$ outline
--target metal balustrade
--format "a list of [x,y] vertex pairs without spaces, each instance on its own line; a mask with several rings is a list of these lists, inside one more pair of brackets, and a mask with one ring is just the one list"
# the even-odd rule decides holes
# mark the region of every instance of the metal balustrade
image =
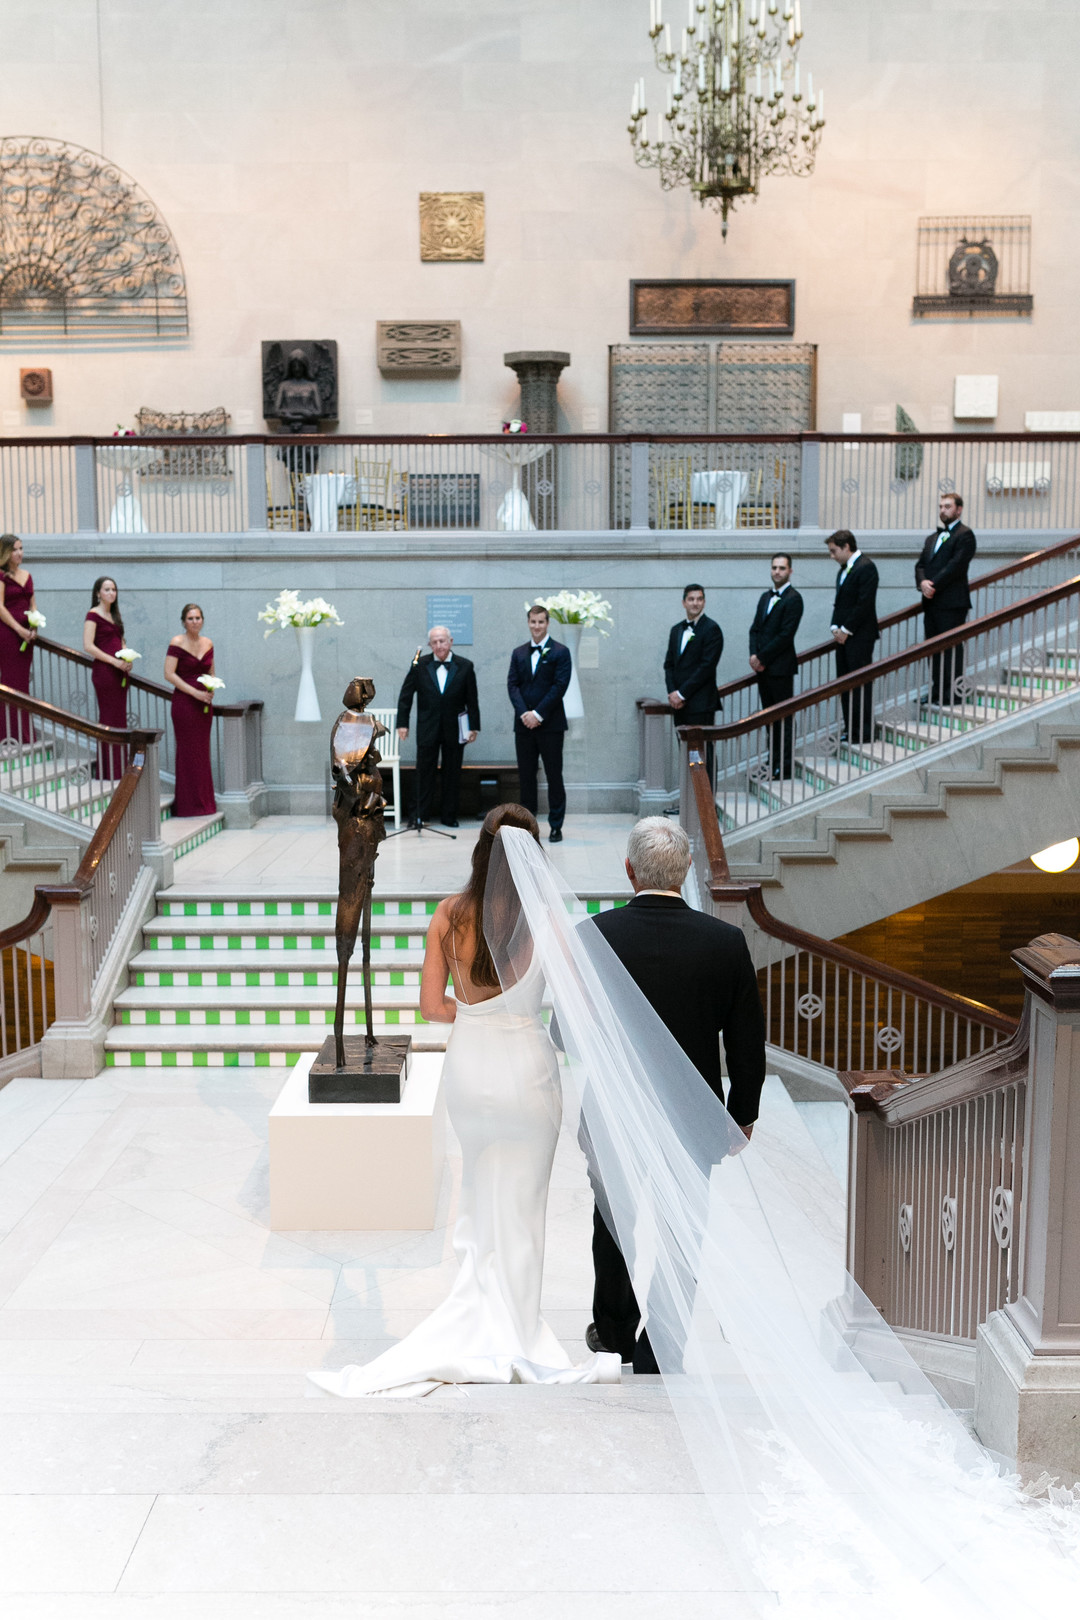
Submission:
[[1017,1022],[973,1000],[951,993],[778,920],[769,913],[759,884],[732,882],[703,758],[691,748],[680,816],[690,838],[693,856],[688,896],[699,907],[743,927],[757,972],[766,1021],[766,1038],[774,1053],[835,1072],[858,1068],[866,1071],[934,1073],[997,1045],[1014,1034]]
[[732,724],[679,729],[684,749],[701,749],[707,740],[714,745],[717,804],[725,831],[744,827],[885,769],[926,750],[979,731],[1013,713],[1080,687],[1080,576],[995,612]]
[[[229,702],[214,701],[211,737],[211,760],[215,790],[218,794],[241,793],[262,782],[262,699]],[[31,678],[35,696],[70,715],[90,719],[97,713],[97,701],[92,682],[93,658],[41,635],[36,639]],[[161,775],[170,785],[175,780],[175,738],[171,721],[171,688],[133,673],[127,677],[128,724],[136,730],[160,734]]]
[[701,530],[723,537],[744,529],[783,532],[803,527],[920,533],[931,528],[941,493],[957,488],[965,497],[965,517],[977,531],[1066,531],[1080,528],[1080,434],[842,435],[815,434],[592,434],[547,435],[184,436],[7,439],[0,443],[0,527],[25,535],[101,533],[377,532]]

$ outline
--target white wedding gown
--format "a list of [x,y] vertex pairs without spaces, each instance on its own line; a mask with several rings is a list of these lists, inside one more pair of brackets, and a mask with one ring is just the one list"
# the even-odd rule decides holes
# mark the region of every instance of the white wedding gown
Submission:
[[368,1364],[307,1375],[320,1387],[338,1396],[424,1395],[444,1383],[570,1383],[619,1382],[619,1356],[602,1354],[576,1368],[542,1316],[540,1309],[548,1188],[562,1113],[557,1054],[540,1017],[544,978],[536,961],[518,982],[500,994],[472,1005],[459,1001],[448,1044],[443,1077],[448,1113],[462,1147],[462,1183],[453,1246],[461,1268],[448,1299],[407,1337]]

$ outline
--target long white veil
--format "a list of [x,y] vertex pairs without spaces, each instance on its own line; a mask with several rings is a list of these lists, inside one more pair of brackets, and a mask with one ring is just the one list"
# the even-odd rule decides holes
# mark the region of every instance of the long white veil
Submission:
[[536,956],[543,970],[605,1205],[603,1214],[618,1238],[684,1440],[733,1560],[732,1588],[754,1596],[760,1613],[872,1620],[974,1616],[1013,1620],[1036,1609],[1072,1611],[1080,1578],[1080,1513],[1071,1493],[1049,1489],[1049,1501],[1032,1502],[1015,1480],[1002,1478],[847,1273],[842,1262],[744,1136],[635,985],[596,927],[573,912],[573,898],[528,832],[503,826],[494,842],[487,884],[484,930],[505,989]]

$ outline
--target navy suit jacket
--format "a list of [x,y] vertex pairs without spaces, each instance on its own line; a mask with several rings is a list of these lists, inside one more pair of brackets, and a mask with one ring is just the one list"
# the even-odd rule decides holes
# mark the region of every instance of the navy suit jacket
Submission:
[[534,733],[564,732],[569,728],[562,701],[571,678],[572,666],[571,654],[565,645],[550,639],[543,650],[534,676],[532,672],[532,641],[513,649],[507,681],[508,693],[515,712],[514,732],[528,732],[521,719],[523,714],[532,711],[541,716],[541,725],[532,729]]

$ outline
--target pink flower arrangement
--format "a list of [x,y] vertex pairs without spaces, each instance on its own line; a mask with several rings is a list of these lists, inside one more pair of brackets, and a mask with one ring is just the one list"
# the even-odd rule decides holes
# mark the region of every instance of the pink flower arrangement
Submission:
[[519,419],[510,419],[512,420],[503,422],[501,431],[505,434],[520,434],[528,432],[527,423]]

